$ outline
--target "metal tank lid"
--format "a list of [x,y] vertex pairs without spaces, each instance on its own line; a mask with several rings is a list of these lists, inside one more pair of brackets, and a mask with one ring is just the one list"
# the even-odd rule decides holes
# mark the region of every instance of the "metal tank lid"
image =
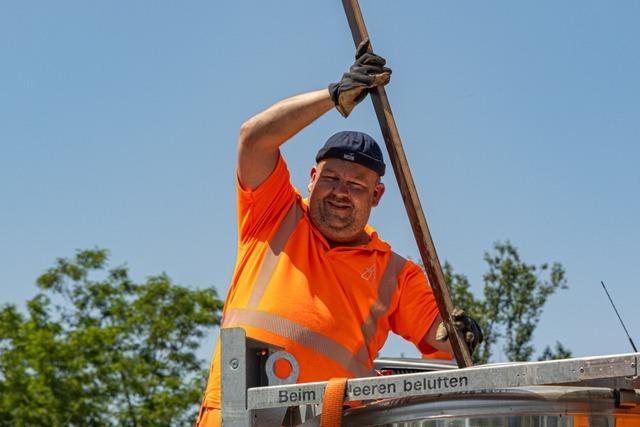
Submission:
[[609,416],[621,414],[625,416],[637,417],[640,426],[640,390],[626,390],[622,391],[610,388],[561,386],[530,386],[524,387],[485,390],[472,392],[451,393],[444,396],[440,395],[422,396],[384,400],[348,410],[343,419],[343,426],[380,426],[388,424],[435,419],[479,417],[512,417],[522,415],[540,415],[561,416],[582,414],[592,416],[596,415]]

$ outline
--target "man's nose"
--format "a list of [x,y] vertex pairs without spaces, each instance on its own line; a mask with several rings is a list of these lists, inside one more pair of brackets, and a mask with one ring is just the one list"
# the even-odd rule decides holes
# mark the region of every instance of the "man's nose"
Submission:
[[349,187],[347,183],[345,181],[341,180],[337,180],[334,185],[333,192],[338,195],[349,195]]

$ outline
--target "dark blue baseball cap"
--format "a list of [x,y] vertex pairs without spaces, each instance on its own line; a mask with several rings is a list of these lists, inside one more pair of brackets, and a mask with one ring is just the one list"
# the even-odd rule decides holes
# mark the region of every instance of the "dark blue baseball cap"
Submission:
[[343,131],[332,135],[318,152],[316,156],[316,162],[329,158],[335,158],[353,162],[366,167],[376,172],[382,177],[385,172],[385,165],[381,148],[373,138],[365,133],[354,131]]

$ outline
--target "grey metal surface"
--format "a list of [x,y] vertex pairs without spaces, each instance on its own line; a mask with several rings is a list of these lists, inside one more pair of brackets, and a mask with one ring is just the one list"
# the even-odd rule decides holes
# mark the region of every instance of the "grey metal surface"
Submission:
[[[636,393],[626,395],[627,407],[618,406],[618,397],[615,390],[604,388],[553,386],[533,386],[527,387],[488,390],[453,394],[444,398],[440,396],[421,396],[386,400],[347,411],[343,419],[343,426],[380,426],[387,425],[402,426],[435,425],[435,420],[473,420],[472,425],[504,425],[507,420],[510,425],[547,425],[535,423],[535,419],[563,419],[570,415],[580,415],[599,420],[611,420],[618,416],[623,416],[640,423],[640,395]],[[434,424],[422,423],[429,419]]]
[[268,355],[279,349],[275,349],[267,344],[247,338],[243,328],[222,328],[221,333],[221,396],[222,420],[225,427],[247,427],[251,426],[262,427],[270,427],[276,425],[280,426],[288,408],[271,408],[262,410],[257,413],[247,409],[247,388],[263,386],[268,383],[264,367]]
[[[352,379],[347,382],[347,400],[369,400],[416,396],[443,395],[473,391],[535,385],[574,383],[595,379],[608,378],[637,377],[637,361],[640,354],[630,354],[582,358],[539,362],[530,362],[480,366],[455,370],[366,378]],[[301,384],[252,388],[247,391],[247,409],[271,408],[321,403],[327,382],[316,382]]]
[[374,360],[374,369],[378,370],[389,369],[399,371],[436,371],[458,369],[457,364],[453,361],[430,359],[406,358],[379,358]]
[[222,417],[226,426],[235,427],[247,427],[251,425],[247,415],[247,409],[246,390],[249,385],[247,382],[247,362],[246,339],[244,330],[237,328],[221,329],[221,384]]
[[640,389],[640,377],[615,377],[611,378],[599,378],[586,380],[576,383],[568,383],[565,385],[575,385],[597,387],[603,387],[615,389]]
[[[277,385],[294,384],[299,376],[299,365],[296,359],[291,353],[284,351],[279,351],[271,354],[266,360],[265,369],[269,384],[270,385]],[[279,378],[275,372],[275,363],[281,359],[285,360],[291,365],[291,371],[288,377],[284,378]]]

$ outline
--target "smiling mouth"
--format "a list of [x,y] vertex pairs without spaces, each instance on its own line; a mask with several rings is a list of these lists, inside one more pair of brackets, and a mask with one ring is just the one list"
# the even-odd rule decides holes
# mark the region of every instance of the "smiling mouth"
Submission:
[[352,205],[348,203],[341,202],[330,200],[326,200],[326,204],[330,207],[337,210],[348,210],[352,208]]
[[353,211],[353,207],[351,204],[347,203],[330,200],[325,201],[325,211],[328,215],[332,217],[339,218],[343,220],[351,216]]

